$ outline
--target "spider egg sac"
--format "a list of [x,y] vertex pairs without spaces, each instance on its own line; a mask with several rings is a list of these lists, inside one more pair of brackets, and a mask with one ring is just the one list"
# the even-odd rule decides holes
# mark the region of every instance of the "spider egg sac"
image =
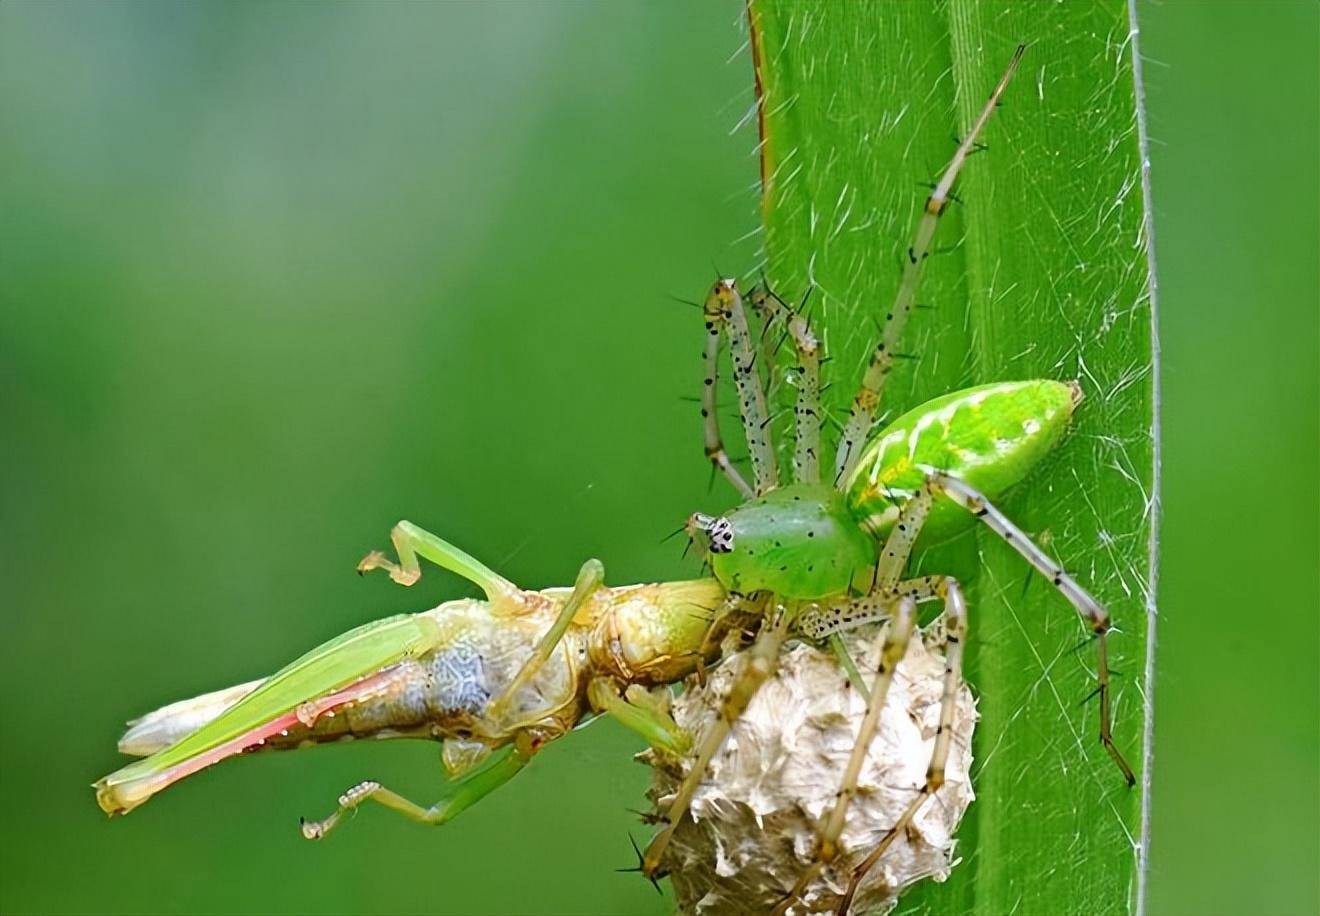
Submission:
[[[713,761],[671,843],[663,865],[671,877],[681,912],[694,914],[767,913],[782,901],[811,862],[820,830],[834,805],[866,706],[832,655],[801,643],[783,654],[777,674],[763,685]],[[924,784],[938,725],[944,670],[943,654],[914,636],[894,678],[845,823],[838,856],[806,890],[790,911],[798,914],[832,908],[842,896],[853,868],[880,842]],[[977,716],[971,691],[962,683],[958,690],[944,786],[919,809],[909,829],[893,843],[860,884],[851,913],[888,913],[906,887],[926,877],[943,882],[956,862],[954,833],[973,795],[969,774],[972,733]],[[702,736],[746,658],[737,652],[712,672],[703,688],[691,680],[672,706],[675,720],[692,734]],[[649,751],[641,756],[652,766],[651,798],[663,812],[693,759],[674,760]],[[878,635],[849,637],[849,648],[869,687],[878,664],[883,630]]]

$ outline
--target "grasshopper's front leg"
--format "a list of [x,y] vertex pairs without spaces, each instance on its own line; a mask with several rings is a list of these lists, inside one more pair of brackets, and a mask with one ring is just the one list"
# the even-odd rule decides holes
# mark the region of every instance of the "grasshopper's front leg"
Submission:
[[454,545],[404,519],[393,527],[391,537],[398,559],[397,563],[391,561],[380,551],[371,551],[356,566],[359,574],[376,569],[385,569],[396,583],[407,586],[414,584],[422,576],[418,556],[457,574],[479,586],[493,603],[519,593],[517,586]]
[[537,749],[537,741],[526,731],[520,732],[510,752],[494,757],[454,782],[444,797],[429,807],[422,806],[369,779],[356,785],[340,796],[337,809],[327,817],[318,821],[301,820],[302,835],[308,839],[321,839],[339,823],[343,816],[365,801],[373,801],[397,812],[414,821],[434,826],[443,825],[510,780],[526,766]]
[[595,678],[588,686],[588,698],[593,708],[604,712],[629,729],[644,738],[652,748],[674,757],[682,757],[691,749],[693,737],[675,722],[668,710],[668,704],[648,695],[645,689],[636,684],[628,686],[621,696],[616,685],[610,678]]

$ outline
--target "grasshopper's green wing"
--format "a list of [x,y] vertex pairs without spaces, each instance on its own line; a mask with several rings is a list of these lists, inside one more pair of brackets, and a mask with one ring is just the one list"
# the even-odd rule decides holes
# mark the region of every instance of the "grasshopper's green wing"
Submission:
[[299,722],[298,707],[372,674],[385,667],[435,648],[441,641],[441,628],[434,617],[425,614],[401,615],[366,624],[324,643],[285,667],[210,722],[163,750],[114,772],[95,784],[98,803],[108,813],[126,813],[177,780],[252,746]]

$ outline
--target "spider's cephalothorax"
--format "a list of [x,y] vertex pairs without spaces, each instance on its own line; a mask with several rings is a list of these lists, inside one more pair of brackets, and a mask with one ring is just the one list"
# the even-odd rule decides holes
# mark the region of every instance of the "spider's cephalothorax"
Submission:
[[876,559],[875,541],[856,523],[839,491],[816,484],[792,484],[751,499],[724,516],[714,518],[696,513],[688,525],[704,535],[709,562],[716,577],[729,592],[744,594],[764,591],[790,598],[815,599],[846,593],[859,573],[868,574]]
[[[842,429],[828,483],[821,483],[821,353],[804,309],[793,309],[763,285],[751,292],[750,303],[761,324],[759,336],[752,329],[736,281],[722,278],[711,287],[703,308],[706,337],[702,406],[707,457],[747,499],[719,518],[695,513],[687,526],[728,595],[715,620],[749,607],[765,612],[754,642],[716,717],[696,746],[691,766],[668,805],[663,828],[645,852],[642,869],[653,876],[661,871],[666,848],[726,736],[778,663],[781,646],[791,637],[831,643],[846,670],[856,671],[838,632],[884,619],[889,621],[869,704],[832,810],[824,818],[813,859],[780,907],[781,913],[803,898],[813,912],[823,902],[815,880],[839,858],[851,867],[846,891],[835,903],[842,914],[869,871],[943,784],[968,615],[960,584],[950,576],[903,577],[917,542],[934,543],[980,521],[1011,545],[1067,598],[1096,635],[1101,740],[1130,786],[1135,776],[1111,740],[1106,643],[1108,612],[990,501],[1023,479],[1062,436],[1081,397],[1077,383],[1045,380],[994,383],[946,394],[903,414],[874,436],[870,435],[937,223],[959,172],[1020,60],[1021,48],[927,200],[894,299]],[[913,635],[918,601],[942,602],[946,652],[944,699],[925,783],[875,849],[861,858],[839,847],[846,815],[896,667]],[[793,482],[781,486],[762,374],[777,354],[753,342],[791,338],[795,397]],[[717,405],[720,344],[726,336],[753,479],[749,483],[727,456],[719,427]]]

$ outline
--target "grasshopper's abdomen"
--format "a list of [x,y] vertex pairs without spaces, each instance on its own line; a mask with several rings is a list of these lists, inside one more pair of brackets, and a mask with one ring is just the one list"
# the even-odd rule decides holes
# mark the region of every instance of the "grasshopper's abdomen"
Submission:
[[360,738],[415,737],[446,741],[445,762],[455,774],[530,729],[543,741],[570,731],[591,710],[586,701],[588,679],[602,676],[621,686],[634,683],[649,686],[679,679],[695,668],[711,616],[724,594],[716,580],[599,589],[534,677],[509,696],[504,696],[555,619],[569,589],[507,594],[497,603],[464,598],[416,615],[400,615],[363,625],[312,650],[271,677],[171,704],[134,722],[119,745],[123,752],[144,757],[96,782],[97,800],[107,813],[126,813],[186,776],[238,754]]
[[[889,532],[903,502],[923,484],[923,468],[936,468],[966,481],[992,499],[1023,479],[1064,434],[1081,393],[1076,383],[1062,383],[1050,379],[988,384],[958,391],[928,402],[897,418],[870,442],[846,487],[848,506],[860,523],[881,537]],[[973,524],[975,519],[942,498],[935,505],[920,539],[926,544],[941,541]]]

